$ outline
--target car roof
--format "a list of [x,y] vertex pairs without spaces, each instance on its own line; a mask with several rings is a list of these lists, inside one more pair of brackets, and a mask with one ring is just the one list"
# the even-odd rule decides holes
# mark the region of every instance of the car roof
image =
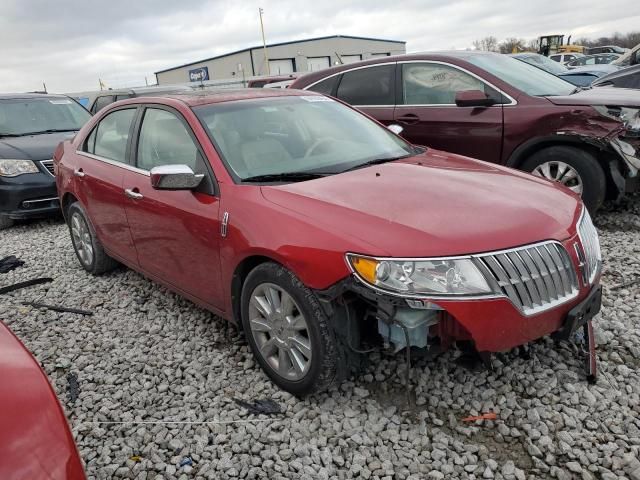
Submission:
[[260,98],[280,97],[291,96],[302,96],[321,95],[314,92],[286,89],[265,89],[261,88],[253,89],[248,88],[244,89],[227,89],[209,90],[179,93],[151,97],[137,98],[138,102],[127,101],[127,103],[143,103],[151,99],[164,99],[168,98],[178,100],[190,106],[194,106]]
[[33,93],[0,93],[0,100],[17,99],[26,99],[49,98],[67,98],[67,96],[62,94],[55,94]]

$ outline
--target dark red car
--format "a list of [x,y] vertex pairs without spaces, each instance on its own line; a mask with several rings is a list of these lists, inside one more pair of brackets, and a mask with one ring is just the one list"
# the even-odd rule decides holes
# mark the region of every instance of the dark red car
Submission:
[[619,198],[625,191],[639,188],[640,150],[640,91],[609,88],[596,88],[584,90],[542,70],[504,55],[484,52],[462,51],[405,55],[365,61],[326,69],[300,77],[289,87],[314,91],[333,96],[355,106],[384,124],[399,123],[404,129],[402,136],[412,142],[527,171],[539,176],[560,182],[581,195],[591,211],[597,209],[606,197]]
[[293,90],[248,90],[138,99],[114,103],[94,117],[73,140],[62,143],[54,155],[58,189],[78,259],[87,271],[98,274],[123,263],[243,328],[259,364],[279,386],[299,395],[326,387],[357,363],[357,351],[375,342],[398,351],[404,347],[445,348],[459,340],[471,341],[480,352],[503,351],[554,332],[569,335],[599,310],[600,253],[597,234],[579,197],[563,187],[511,169],[412,145],[351,107],[318,94]]
[[10,480],[27,480],[40,479],[63,480],[84,480],[85,476],[77,449],[63,411],[45,374],[30,353],[5,325],[0,322],[0,478]]

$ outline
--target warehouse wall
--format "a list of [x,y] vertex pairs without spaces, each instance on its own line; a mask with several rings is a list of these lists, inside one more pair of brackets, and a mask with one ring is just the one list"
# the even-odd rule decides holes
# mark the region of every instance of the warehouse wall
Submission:
[[[276,59],[295,58],[296,72],[307,72],[307,57],[313,57],[330,56],[330,65],[335,65],[337,61],[336,52],[341,55],[362,54],[362,60],[366,59],[373,53],[389,53],[393,55],[406,53],[406,44],[381,41],[351,39],[342,37],[338,37],[308,42],[302,42],[268,48],[268,56],[270,60]],[[263,49],[253,50],[254,62],[256,69],[256,75],[266,75],[267,71],[264,61],[264,54]]]
[[[282,59],[294,59],[296,72],[308,72],[307,57],[329,57],[330,65],[335,65],[338,61],[336,52],[341,55],[362,55],[363,60],[368,58],[373,54],[389,53],[393,55],[406,53],[406,46],[402,43],[390,42],[379,40],[365,40],[341,37],[334,37],[325,39],[292,43],[284,45],[268,47],[268,56],[270,61]],[[256,48],[250,51],[246,51],[206,61],[196,63],[157,74],[158,84],[162,85],[184,83],[189,82],[189,71],[201,67],[208,67],[210,80],[223,79],[242,79],[242,72],[238,70],[238,63],[242,64],[246,77],[262,75],[267,75],[267,69],[262,48]],[[254,72],[252,71],[252,56]],[[272,70],[272,74],[279,73]]]
[[189,71],[201,67],[208,67],[209,75],[210,79],[223,79],[242,78],[242,72],[238,70],[238,64],[242,64],[246,77],[252,76],[250,51],[246,51],[230,55],[213,60],[195,63],[195,64],[156,74],[159,85],[177,84],[189,82]]

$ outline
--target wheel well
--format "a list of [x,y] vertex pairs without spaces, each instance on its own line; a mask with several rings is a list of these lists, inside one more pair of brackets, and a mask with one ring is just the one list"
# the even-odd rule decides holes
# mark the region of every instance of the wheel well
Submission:
[[70,205],[79,200],[72,194],[70,193],[65,193],[63,197],[61,206],[63,215],[66,219],[68,208]]
[[270,262],[279,263],[271,258],[264,256],[255,255],[246,258],[241,261],[236,268],[232,277],[231,294],[233,318],[240,329],[242,329],[241,312],[241,302],[242,288],[248,274],[259,265],[265,263]]
[[613,192],[618,191],[612,176],[610,164],[611,160],[611,155],[601,148],[597,146],[578,139],[561,141],[557,139],[550,139],[547,141],[543,141],[534,143],[514,153],[513,157],[509,159],[507,166],[519,169],[526,160],[536,153],[542,150],[550,147],[561,146],[576,148],[590,153],[598,162],[604,171],[606,179],[606,198],[613,198]]

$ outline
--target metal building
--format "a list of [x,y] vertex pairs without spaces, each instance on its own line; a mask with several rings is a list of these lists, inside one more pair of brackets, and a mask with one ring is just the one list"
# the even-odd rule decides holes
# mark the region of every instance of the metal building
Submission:
[[335,35],[267,45],[268,69],[263,46],[257,46],[155,72],[157,83],[161,85],[229,79],[239,80],[256,76],[275,75],[284,75],[293,73],[314,71],[338,64],[349,63],[379,56],[386,56],[406,53],[406,42],[353,36]]

